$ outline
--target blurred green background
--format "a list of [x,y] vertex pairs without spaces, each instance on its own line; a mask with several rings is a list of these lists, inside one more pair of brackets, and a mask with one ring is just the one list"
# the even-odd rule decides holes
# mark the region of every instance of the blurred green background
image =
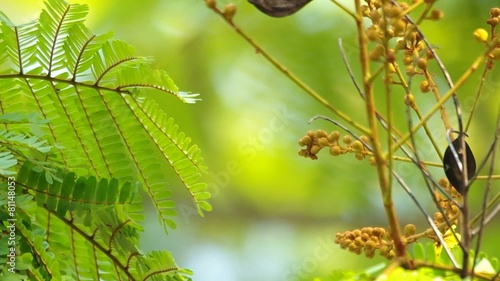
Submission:
[[[312,280],[315,276],[325,276],[334,269],[363,269],[384,261],[380,258],[371,259],[351,254],[333,244],[334,233],[365,226],[386,226],[375,169],[366,161],[357,161],[352,154],[331,158],[324,150],[316,161],[299,157],[297,140],[309,130],[323,128],[327,131],[336,130],[332,124],[320,121],[308,125],[309,117],[319,114],[335,117],[283,76],[246,43],[219,17],[207,8],[202,0],[80,0],[70,2],[90,5],[87,24],[95,33],[114,32],[116,38],[122,39],[135,46],[137,55],[156,57],[156,67],[166,70],[182,90],[201,94],[202,101],[194,105],[186,105],[171,97],[159,95],[155,97],[164,109],[201,148],[210,170],[206,178],[213,196],[214,211],[201,218],[197,216],[187,193],[179,182],[173,180],[171,184],[179,204],[178,228],[165,235],[151,207],[142,243],[143,250],[162,248],[170,249],[180,266],[194,270],[194,281]],[[234,2],[238,10],[234,20],[257,42],[338,108],[360,123],[366,124],[363,105],[342,63],[337,40],[342,37],[347,53],[357,76],[355,28],[352,20],[328,0],[315,0],[294,16],[280,19],[267,17],[243,0],[218,0],[218,7]],[[488,28],[485,23],[494,1],[439,1],[438,6],[446,16],[441,22],[424,22],[424,32],[435,46],[453,78],[457,79],[485,47],[473,39],[472,33],[477,27]],[[469,133],[469,142],[479,162],[483,160],[494,135],[494,126],[500,103],[500,71],[494,70],[489,77],[485,91]],[[18,24],[37,18],[44,2],[40,0],[0,0],[0,9]],[[395,185],[395,204],[402,224],[415,223],[420,231],[427,227],[423,218],[399,186]],[[430,213],[435,212],[419,172],[413,165],[398,163],[396,167]],[[464,114],[467,119],[480,76],[476,72],[460,91]],[[500,246],[497,242],[500,225],[498,221],[490,225],[484,238],[485,252],[498,257]],[[430,123],[443,151],[447,146],[440,118],[436,115]],[[406,128],[401,92],[394,91],[395,99],[400,110],[395,112],[397,125],[402,129]],[[472,192],[474,210],[478,210],[484,185],[481,181]],[[416,96],[424,112],[436,102],[430,94]],[[422,158],[434,161],[439,160],[423,141]],[[443,93],[447,89],[441,75],[436,68],[436,78]],[[445,176],[441,169],[430,168],[436,179]],[[493,188],[498,193],[500,182],[496,181]],[[352,1],[341,1],[349,7]]]

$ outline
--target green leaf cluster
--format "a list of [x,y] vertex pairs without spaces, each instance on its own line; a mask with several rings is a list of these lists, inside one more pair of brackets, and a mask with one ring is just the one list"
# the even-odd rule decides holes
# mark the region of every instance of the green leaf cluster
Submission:
[[[136,56],[132,47],[125,42],[111,38],[113,34],[94,34],[83,24],[89,9],[84,5],[69,5],[61,0],[48,0],[37,21],[16,26],[0,11],[0,197],[2,201],[0,216],[1,243],[15,245],[15,268],[9,266],[11,250],[0,250],[1,277],[11,280],[58,280],[69,279],[106,280],[186,280],[191,272],[178,266],[168,251],[142,253],[137,246],[143,218],[141,192],[148,196],[164,226],[175,228],[176,205],[173,200],[168,168],[183,185],[201,215],[212,208],[207,201],[210,197],[201,174],[205,169],[199,147],[179,129],[178,125],[149,98],[152,91],[175,97],[183,103],[195,103],[198,95],[180,91],[166,72],[152,68],[153,58]],[[15,236],[10,235],[11,224],[15,224]]]

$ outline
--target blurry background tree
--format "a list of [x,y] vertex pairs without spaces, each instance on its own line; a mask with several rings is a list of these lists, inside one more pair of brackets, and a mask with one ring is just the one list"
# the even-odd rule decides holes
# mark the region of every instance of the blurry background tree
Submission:
[[[330,113],[284,77],[239,37],[200,0],[107,0],[78,0],[82,4],[88,4],[91,11],[87,25],[98,34],[112,29],[117,37],[135,46],[137,55],[151,55],[155,57],[159,68],[167,70],[181,90],[201,93],[202,101],[193,107],[171,106],[169,97],[157,96],[158,102],[167,108],[182,128],[199,144],[211,170],[207,178],[213,198],[214,211],[201,220],[188,202],[179,206],[178,228],[164,240],[158,240],[156,233],[163,231],[153,216],[143,238],[143,249],[154,249],[169,246],[179,265],[194,270],[194,281],[221,280],[310,280],[316,276],[326,276],[331,270],[347,268],[362,269],[385,260],[380,257],[370,260],[352,255],[332,243],[336,232],[368,225],[387,225],[380,199],[376,174],[373,168],[348,155],[341,158],[320,157],[319,161],[309,161],[297,155],[297,141],[308,129],[327,128],[328,124],[306,123],[313,115]],[[348,16],[326,0],[313,1],[291,18],[276,19],[265,16],[246,1],[234,0],[238,13],[235,19],[255,40],[337,107],[350,114],[351,118],[365,121],[364,106],[355,89],[341,59],[337,39],[342,37],[352,63],[356,61],[355,28]],[[441,1],[436,5],[446,14],[439,24],[424,23],[422,27],[429,40],[438,47],[438,51],[452,77],[456,78],[485,47],[471,37],[477,27],[489,28],[484,24],[492,4],[488,1]],[[500,98],[500,71],[496,68],[470,128],[468,141],[478,159],[483,159],[490,144]],[[17,24],[36,18],[42,6],[42,0],[3,0],[0,7]],[[396,187],[394,196],[402,225],[410,221],[425,228],[425,223],[405,194]],[[499,255],[500,246],[497,242],[500,223],[490,224],[484,239],[484,251],[491,255]],[[461,90],[463,111],[467,112],[471,106],[480,75],[476,73]],[[422,185],[421,193],[415,188],[416,195],[425,198],[426,193],[419,171],[410,166],[403,178],[414,186]],[[482,193],[471,190],[472,207],[478,207]],[[441,138],[438,143],[444,150],[447,141]],[[221,6],[231,1],[219,0]],[[349,7],[352,1],[341,1]],[[360,67],[352,64],[357,74]],[[428,109],[434,104],[429,98]],[[402,116],[396,122],[405,122]]]

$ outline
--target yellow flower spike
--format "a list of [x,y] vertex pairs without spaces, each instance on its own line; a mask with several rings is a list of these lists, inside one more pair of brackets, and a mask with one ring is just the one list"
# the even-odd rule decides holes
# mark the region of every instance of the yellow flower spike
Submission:
[[473,33],[474,38],[478,41],[481,42],[487,42],[489,36],[488,32],[485,29],[481,28],[477,28]]
[[[458,245],[461,238],[460,234],[456,233],[455,231],[456,227],[456,225],[452,225],[452,227],[446,231],[443,237],[443,239],[449,249],[451,249],[458,246],[456,245]],[[436,257],[439,257],[442,251],[443,246],[438,242],[435,243]],[[455,236],[453,233],[455,232]],[[456,239],[455,237],[456,234]]]

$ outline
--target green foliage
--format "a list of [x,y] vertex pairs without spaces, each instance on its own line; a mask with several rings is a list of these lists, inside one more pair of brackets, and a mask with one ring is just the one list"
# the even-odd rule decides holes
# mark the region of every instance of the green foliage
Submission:
[[[123,41],[111,39],[111,33],[95,35],[83,23],[88,10],[86,5],[69,5],[59,0],[48,0],[39,20],[23,25],[13,25],[7,17],[0,12],[0,126],[0,195],[2,199],[0,213],[1,245],[13,245],[13,250],[3,248],[0,252],[1,276],[10,280],[66,280],[70,279],[105,280],[187,280],[190,271],[178,267],[168,251],[160,251],[144,254],[138,248],[139,235],[143,218],[140,188],[149,196],[164,226],[174,228],[175,203],[171,198],[172,191],[167,184],[168,177],[165,169],[169,167],[186,188],[200,214],[211,209],[206,183],[201,182],[201,172],[206,169],[198,147],[179,128],[148,96],[153,91],[171,95],[186,103],[196,103],[196,94],[180,92],[167,73],[151,68],[152,58],[135,56],[132,47]],[[15,253],[15,267],[12,262]]]

